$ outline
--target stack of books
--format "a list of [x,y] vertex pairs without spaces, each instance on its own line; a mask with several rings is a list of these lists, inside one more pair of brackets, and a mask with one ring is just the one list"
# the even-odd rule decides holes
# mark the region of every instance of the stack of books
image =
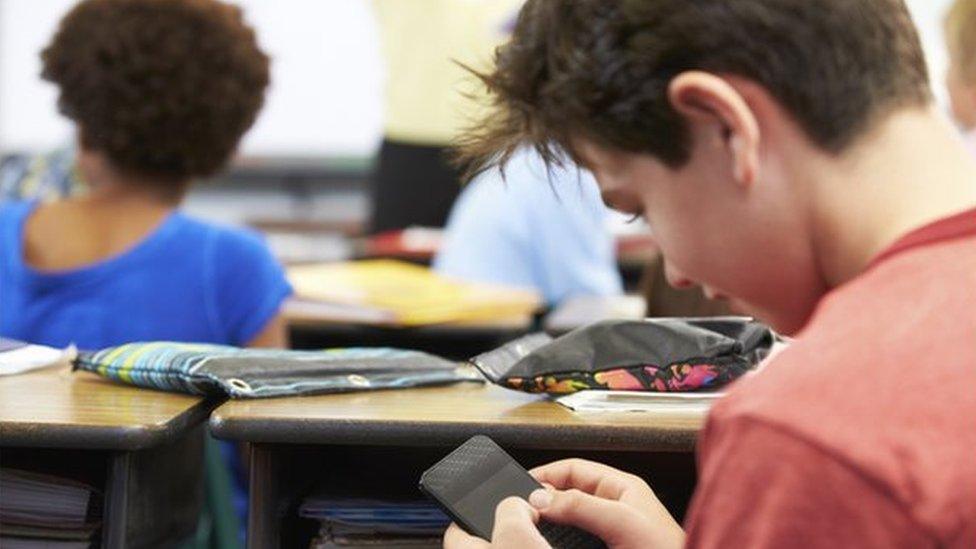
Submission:
[[348,549],[371,548],[398,549],[433,549],[441,547],[443,535],[451,520],[433,503],[425,501],[413,501],[403,502],[357,499],[334,499],[326,497],[311,496],[301,504],[299,511],[301,517],[318,521],[320,525],[318,535],[309,546],[313,549]]
[[101,524],[102,507],[100,494],[89,485],[69,479],[13,469],[0,469],[0,547],[7,549],[33,549],[38,548],[61,549],[88,549],[96,540]]

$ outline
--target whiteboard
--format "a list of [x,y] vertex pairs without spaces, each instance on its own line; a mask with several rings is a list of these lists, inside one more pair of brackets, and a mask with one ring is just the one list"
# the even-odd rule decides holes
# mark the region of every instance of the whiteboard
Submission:
[[[381,131],[383,71],[376,29],[369,0],[240,0],[249,21],[256,27],[261,44],[273,56],[272,83],[266,106],[252,131],[245,138],[242,149],[245,154],[284,156],[351,155],[370,154],[375,148]],[[75,0],[0,0],[0,151],[44,151],[71,142],[71,126],[57,114],[55,89],[38,78],[40,67],[38,53],[50,38],[59,18]],[[941,19],[951,0],[908,0],[919,26],[930,64],[934,90],[940,103],[945,104],[944,80],[946,57],[941,35]]]
[[[382,95],[383,73],[379,43],[370,3],[366,0],[244,0],[237,3],[244,8],[247,19],[256,27],[260,44],[272,58],[272,82],[263,112],[241,146],[244,154],[281,156],[370,155],[378,144],[382,125]],[[0,153],[18,151],[43,151],[72,142],[71,124],[56,112],[56,87],[40,80],[39,53],[49,40],[60,18],[76,0],[0,0]]]

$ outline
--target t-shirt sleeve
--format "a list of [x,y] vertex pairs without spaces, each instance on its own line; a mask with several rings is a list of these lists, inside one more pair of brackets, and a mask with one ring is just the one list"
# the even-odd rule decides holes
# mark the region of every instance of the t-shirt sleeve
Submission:
[[285,299],[293,292],[280,263],[273,256],[262,238],[254,232],[243,231],[220,231],[216,238],[213,255],[212,278],[214,301],[214,316],[218,325],[218,331],[223,334],[228,344],[244,346],[254,339],[278,313]]
[[867,475],[837,458],[826,449],[773,425],[751,419],[738,419],[716,426],[713,421],[705,431],[699,451],[700,479],[686,522],[688,548],[748,547],[752,548],[795,547],[835,549],[839,547],[864,547],[911,548],[935,546],[933,539],[916,526],[903,507]]

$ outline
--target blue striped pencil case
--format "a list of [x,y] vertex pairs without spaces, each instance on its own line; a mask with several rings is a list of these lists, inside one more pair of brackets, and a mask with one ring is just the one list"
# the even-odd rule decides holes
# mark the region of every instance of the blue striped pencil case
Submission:
[[424,352],[389,348],[350,348],[310,351],[247,349],[218,345],[165,342],[128,343],[94,352],[82,352],[74,361],[74,369],[94,372],[107,378],[142,387],[201,395],[226,395],[232,398],[257,398],[317,394],[436,385],[462,381],[482,381],[482,376],[472,368]]

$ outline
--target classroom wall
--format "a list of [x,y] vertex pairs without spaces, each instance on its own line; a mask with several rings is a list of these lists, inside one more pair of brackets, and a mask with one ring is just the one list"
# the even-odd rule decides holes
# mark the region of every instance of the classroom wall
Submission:
[[[368,154],[375,148],[381,129],[381,101],[382,69],[377,35],[370,4],[367,0],[240,0],[248,18],[257,28],[260,42],[273,58],[273,81],[264,111],[242,146],[246,154],[285,156]],[[39,80],[40,64],[38,54],[52,34],[61,16],[76,0],[0,0],[0,151],[46,150],[71,141],[70,125],[56,113],[54,87]]]
[[[245,154],[297,156],[347,154],[371,154],[377,142],[381,126],[381,101],[382,65],[369,0],[241,0],[249,18],[257,28],[261,42],[274,58],[273,83],[265,111],[243,144]],[[55,28],[58,18],[75,0],[0,0],[0,152],[19,150],[46,150],[71,141],[68,124],[56,114],[54,88],[38,80],[39,64],[37,54]],[[911,0],[907,1],[919,25],[931,67],[935,92],[941,104],[947,100],[943,84],[946,58],[941,36],[941,17],[952,0]]]

